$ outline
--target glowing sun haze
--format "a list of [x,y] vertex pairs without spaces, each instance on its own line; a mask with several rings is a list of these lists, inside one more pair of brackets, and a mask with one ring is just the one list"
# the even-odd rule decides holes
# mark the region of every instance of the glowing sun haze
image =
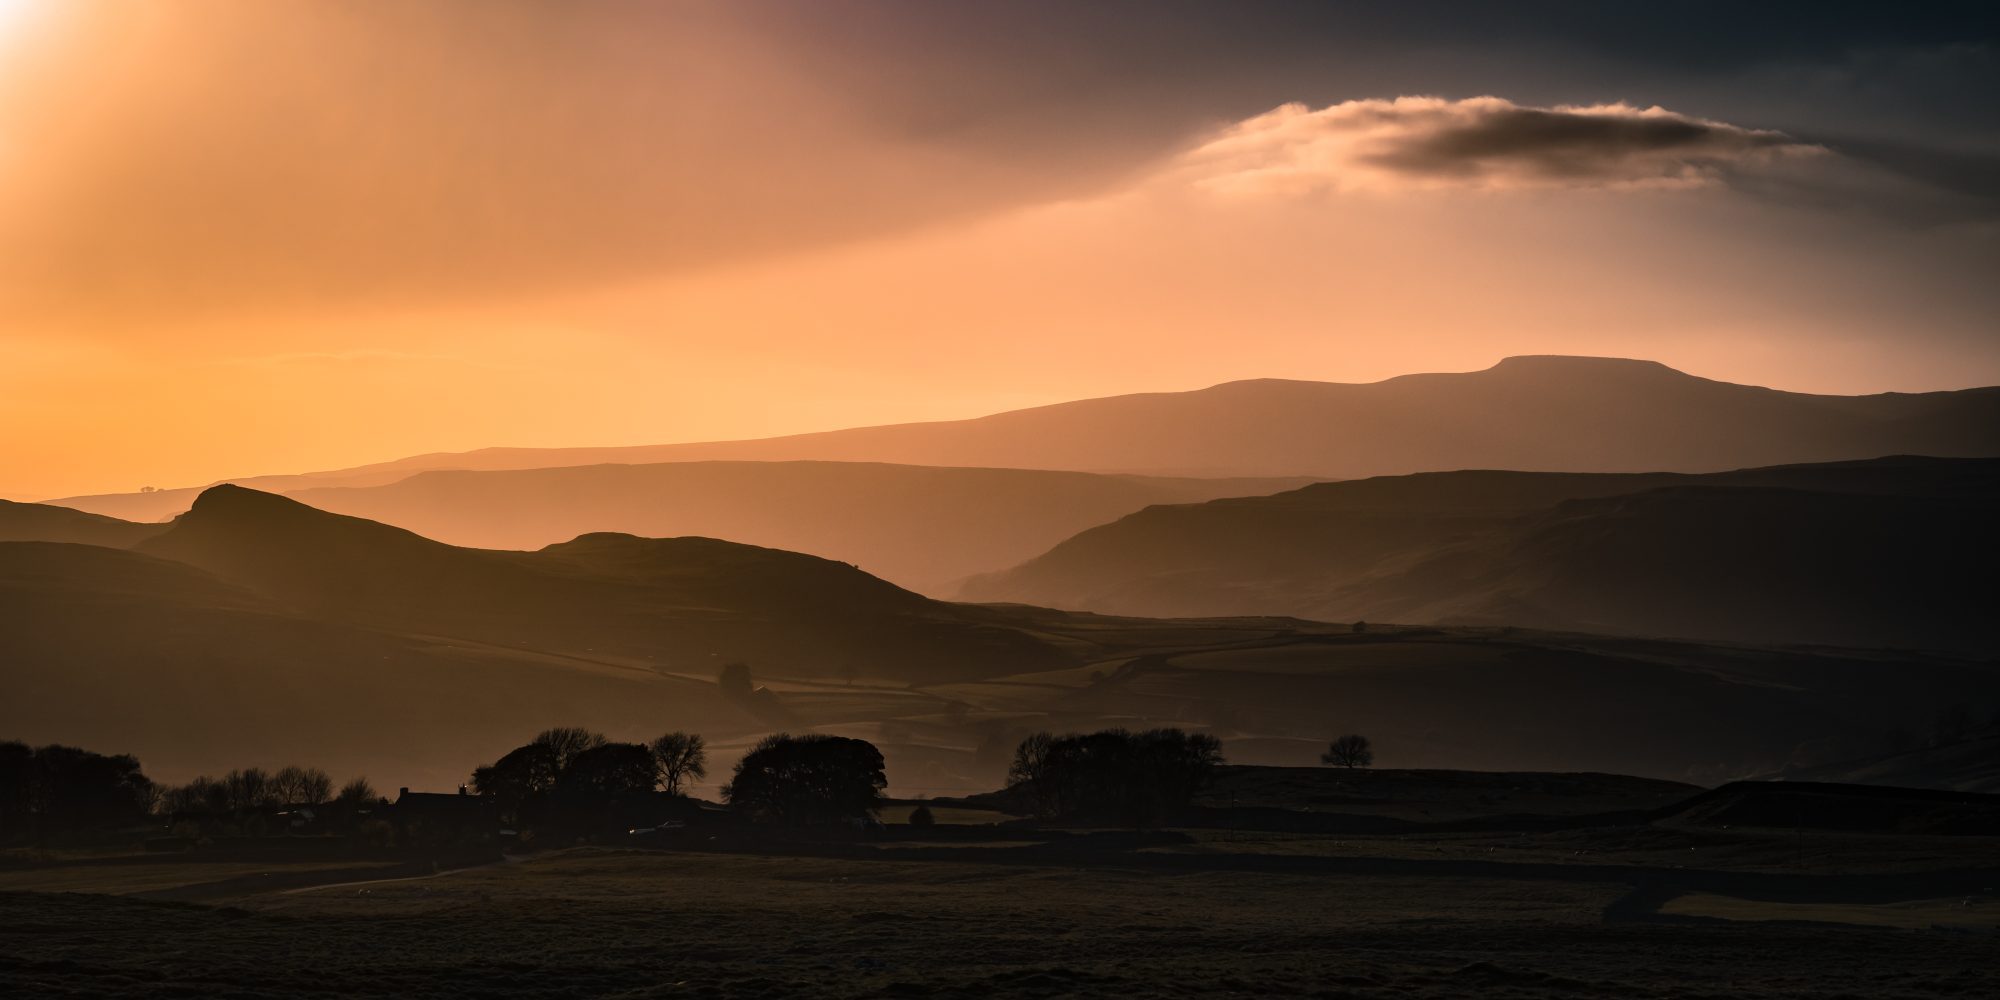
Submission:
[[1480,369],[1509,354],[1560,353],[1645,357],[1718,379],[1828,392],[1920,391],[2000,382],[1994,174],[2000,131],[1975,95],[1997,78],[1992,40],[1887,34],[1865,22],[1777,45],[1753,23],[1690,59],[1639,23],[1596,34],[1556,17],[1493,31],[1480,4],[1437,4],[1434,19],[1325,5],[730,4],[51,2],[0,0],[0,496],[34,498],[315,469],[488,445],[654,444],[960,416],[1065,399],[1265,377],[1362,381],[1414,371]]

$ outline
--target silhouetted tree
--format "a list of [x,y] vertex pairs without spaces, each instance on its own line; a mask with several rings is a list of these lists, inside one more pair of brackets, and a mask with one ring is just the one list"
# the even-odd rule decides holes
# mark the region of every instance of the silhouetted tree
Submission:
[[374,810],[380,802],[377,792],[364,777],[356,777],[343,785],[326,806],[330,824],[339,829],[352,830],[360,823],[363,814]]
[[228,788],[222,783],[208,776],[199,776],[186,784],[167,789],[161,800],[161,808],[172,819],[207,819],[224,817],[232,811]]
[[356,777],[343,785],[334,800],[338,804],[355,808],[363,808],[373,804],[379,799],[376,792],[365,777]]
[[577,753],[557,776],[556,789],[567,794],[583,794],[599,796],[614,796],[654,791],[657,780],[656,764],[649,747],[634,743],[610,743],[606,742]]
[[0,828],[0,839],[19,839],[32,835],[37,842],[46,842],[49,837],[122,826],[142,821],[152,810],[158,794],[154,784],[144,776],[136,759],[128,755],[105,755],[57,744],[31,749],[20,743],[0,744],[0,816],[6,817],[6,825]]
[[918,805],[911,813],[908,819],[908,824],[913,827],[922,828],[929,828],[934,826],[936,821],[931,809],[926,805]]
[[1351,626],[1351,632],[1358,634],[1365,633],[1368,627],[1366,621],[1354,621]]
[[685,784],[691,779],[705,778],[707,754],[703,737],[679,731],[665,734],[652,742],[650,748],[662,787],[669,795],[681,795]]
[[0,842],[6,842],[24,836],[32,827],[32,787],[34,772],[34,755],[32,749],[24,743],[9,741],[0,743]]
[[1008,786],[1026,786],[1033,796],[1038,815],[1050,816],[1059,815],[1061,804],[1058,799],[1057,789],[1047,770],[1049,749],[1054,740],[1053,735],[1044,731],[1034,733],[1025,738],[1017,745],[1007,776]]
[[537,741],[512,750],[493,764],[476,769],[472,776],[473,789],[480,795],[493,798],[503,818],[514,816],[527,798],[552,789],[561,770],[557,752],[547,744]]
[[317,805],[327,802],[332,796],[333,791],[331,778],[324,770],[287,765],[270,778],[270,790],[279,803],[289,805]]
[[1178,729],[1157,729],[1135,734],[1120,728],[1053,738],[1043,732],[1027,738],[1017,750],[1015,767],[1010,770],[1010,781],[1027,783],[1039,813],[1047,817],[1107,820],[1142,827],[1185,809],[1223,760],[1219,740],[1209,734],[1190,734]]
[[558,771],[566,768],[574,757],[583,752],[604,745],[607,741],[603,735],[578,727],[559,727],[546,730],[536,736],[530,743],[545,746],[555,754],[555,764]]
[[229,771],[221,781],[230,811],[240,815],[255,812],[274,804],[276,800],[271,785],[270,776],[261,769],[255,767]]
[[1356,734],[1342,735],[1330,743],[1328,750],[1321,755],[1321,763],[1351,768],[1371,766],[1374,759],[1371,744],[1367,737]]
[[787,826],[808,826],[829,824],[868,816],[880,807],[886,782],[883,759],[878,749],[868,741],[820,734],[793,737],[782,733],[766,738],[740,761],[723,795],[732,807],[755,821]]

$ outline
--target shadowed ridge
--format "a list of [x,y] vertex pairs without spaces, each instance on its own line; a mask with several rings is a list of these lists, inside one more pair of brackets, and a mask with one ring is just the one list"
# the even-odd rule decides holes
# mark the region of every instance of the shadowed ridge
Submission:
[[1988,610],[2000,599],[1985,559],[2000,541],[1989,511],[2000,494],[2000,459],[1901,458],[1754,469],[1714,474],[1590,474],[1465,471],[1320,484],[1273,496],[1154,507],[1087,531],[1012,571],[967,581],[964,598],[1155,616],[1243,614],[1288,615],[1310,619],[1487,624],[1751,642],[1808,643],[1985,653],[1997,648]]
[[558,560],[596,575],[684,593],[699,592],[713,598],[725,595],[811,607],[871,608],[883,612],[920,613],[935,605],[929,599],[868,574],[850,564],[806,554],[699,536],[649,538],[616,532],[594,532],[540,549],[535,555]]
[[314,616],[398,631],[708,671],[727,659],[745,659],[802,676],[823,676],[832,664],[868,661],[877,676],[930,680],[1066,665],[1068,656],[1024,630],[995,622],[989,611],[935,602],[895,587],[850,566],[811,556],[706,538],[649,539],[609,533],[592,534],[533,553],[457,548],[384,524],[320,511],[297,501],[235,486],[213,487],[163,535],[144,544],[144,552],[188,563]]
[[136,544],[165,530],[163,525],[140,524],[60,506],[0,500],[0,541],[37,541],[74,543],[123,548]]
[[162,534],[139,545],[138,551],[184,562],[266,594],[293,607],[347,619],[407,624],[424,608],[448,620],[530,599],[536,588],[528,578],[534,574],[502,553],[457,549],[390,525],[321,511],[288,498],[227,484],[209,488]]
[[94,599],[127,601],[136,598],[182,608],[271,609],[269,604],[255,595],[187,564],[115,548],[88,544],[35,541],[0,541],[0,592],[14,590],[43,597],[53,594],[88,595]]

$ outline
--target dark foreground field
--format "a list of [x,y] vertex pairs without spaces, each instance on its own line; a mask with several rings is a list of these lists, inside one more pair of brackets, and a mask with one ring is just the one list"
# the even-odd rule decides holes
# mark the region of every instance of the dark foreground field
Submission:
[[[1738,997],[1987,997],[2000,995],[1996,840],[1983,837],[1863,837],[1651,828],[1359,838],[1204,831],[1137,851],[1117,842],[1082,847],[1034,837],[825,846],[738,853],[580,848],[412,879],[401,869],[134,857],[43,861],[0,871],[0,996],[891,997],[895,996]],[[1896,858],[1874,870],[1857,858]]]

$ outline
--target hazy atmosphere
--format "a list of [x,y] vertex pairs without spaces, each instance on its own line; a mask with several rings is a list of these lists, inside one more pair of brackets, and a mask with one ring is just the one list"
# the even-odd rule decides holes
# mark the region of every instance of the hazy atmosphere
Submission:
[[1253,376],[1367,382],[1413,371],[1473,371],[1511,354],[1641,356],[1713,378],[1808,392],[1928,391],[1997,382],[1995,184],[2000,128],[1987,95],[2000,85],[1988,17],[1934,4],[1891,22],[1865,5],[1819,5],[1804,19],[1781,7],[1521,5],[692,3],[132,4],[4,0],[0,26],[0,420],[39,430],[0,441],[0,494],[26,500],[347,466],[432,450],[724,439],[983,413],[1086,396],[1191,388]]
[[1988,3],[1365,0],[0,0],[0,997],[780,997],[1965,998],[2000,995],[2000,326],[2000,9]]

